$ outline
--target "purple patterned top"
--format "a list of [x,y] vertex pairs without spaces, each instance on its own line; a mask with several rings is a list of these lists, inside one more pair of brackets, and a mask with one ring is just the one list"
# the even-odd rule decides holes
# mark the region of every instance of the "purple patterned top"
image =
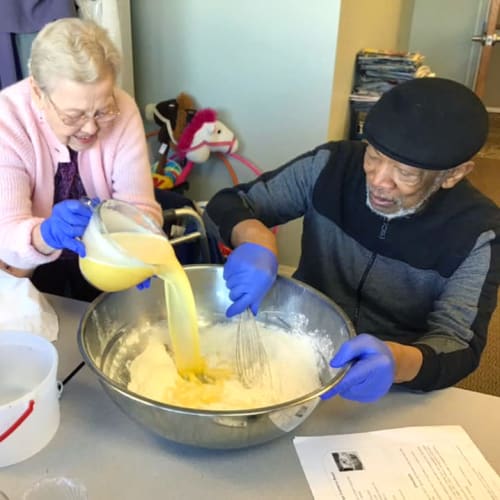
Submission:
[[87,195],[86,194],[78,170],[78,153],[68,147],[70,155],[70,162],[64,163],[63,162],[59,163],[55,176],[54,197],[54,204],[67,199],[78,199]]
[[[59,202],[69,199],[79,199],[87,195],[80,177],[78,169],[78,153],[70,148],[69,149],[70,157],[70,162],[63,162],[59,163],[55,176],[54,193],[54,205]],[[65,259],[75,259],[77,254],[68,250],[63,250],[60,258]]]

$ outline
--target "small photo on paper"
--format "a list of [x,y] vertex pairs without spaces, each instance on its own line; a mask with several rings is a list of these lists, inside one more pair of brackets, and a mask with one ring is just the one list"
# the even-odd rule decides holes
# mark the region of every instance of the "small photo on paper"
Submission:
[[363,470],[364,468],[362,463],[357,453],[355,452],[332,452],[332,456],[339,471],[341,472],[350,471]]

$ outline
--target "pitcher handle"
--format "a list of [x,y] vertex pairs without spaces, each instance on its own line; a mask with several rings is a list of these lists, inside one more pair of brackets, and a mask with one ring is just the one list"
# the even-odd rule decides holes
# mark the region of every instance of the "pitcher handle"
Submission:
[[30,400],[27,408],[19,418],[7,429],[4,433],[0,434],[0,442],[4,441],[8,437],[27,419],[34,410],[35,402],[34,400]]
[[90,198],[86,196],[84,196],[79,199],[79,201],[82,203],[92,209],[95,209],[100,203],[100,202],[99,198]]

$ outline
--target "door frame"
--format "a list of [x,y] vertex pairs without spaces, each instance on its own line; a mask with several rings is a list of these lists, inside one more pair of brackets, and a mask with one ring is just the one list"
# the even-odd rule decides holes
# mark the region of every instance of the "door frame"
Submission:
[[[476,73],[474,88],[475,93],[481,98],[484,97],[486,86],[486,81],[494,44],[490,43],[485,43],[483,40],[482,45],[481,53]],[[482,35],[485,37],[491,37],[496,33],[498,18],[500,10],[500,0],[490,0],[488,15],[487,19],[486,19],[484,31]]]

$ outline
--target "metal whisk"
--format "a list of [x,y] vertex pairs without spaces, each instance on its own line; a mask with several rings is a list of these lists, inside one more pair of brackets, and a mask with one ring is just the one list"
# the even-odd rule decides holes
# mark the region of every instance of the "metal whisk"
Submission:
[[271,384],[271,374],[268,356],[262,341],[255,317],[249,308],[248,308],[240,314],[237,328],[236,347],[236,368],[239,379],[244,386],[249,388],[259,383],[265,382]]

